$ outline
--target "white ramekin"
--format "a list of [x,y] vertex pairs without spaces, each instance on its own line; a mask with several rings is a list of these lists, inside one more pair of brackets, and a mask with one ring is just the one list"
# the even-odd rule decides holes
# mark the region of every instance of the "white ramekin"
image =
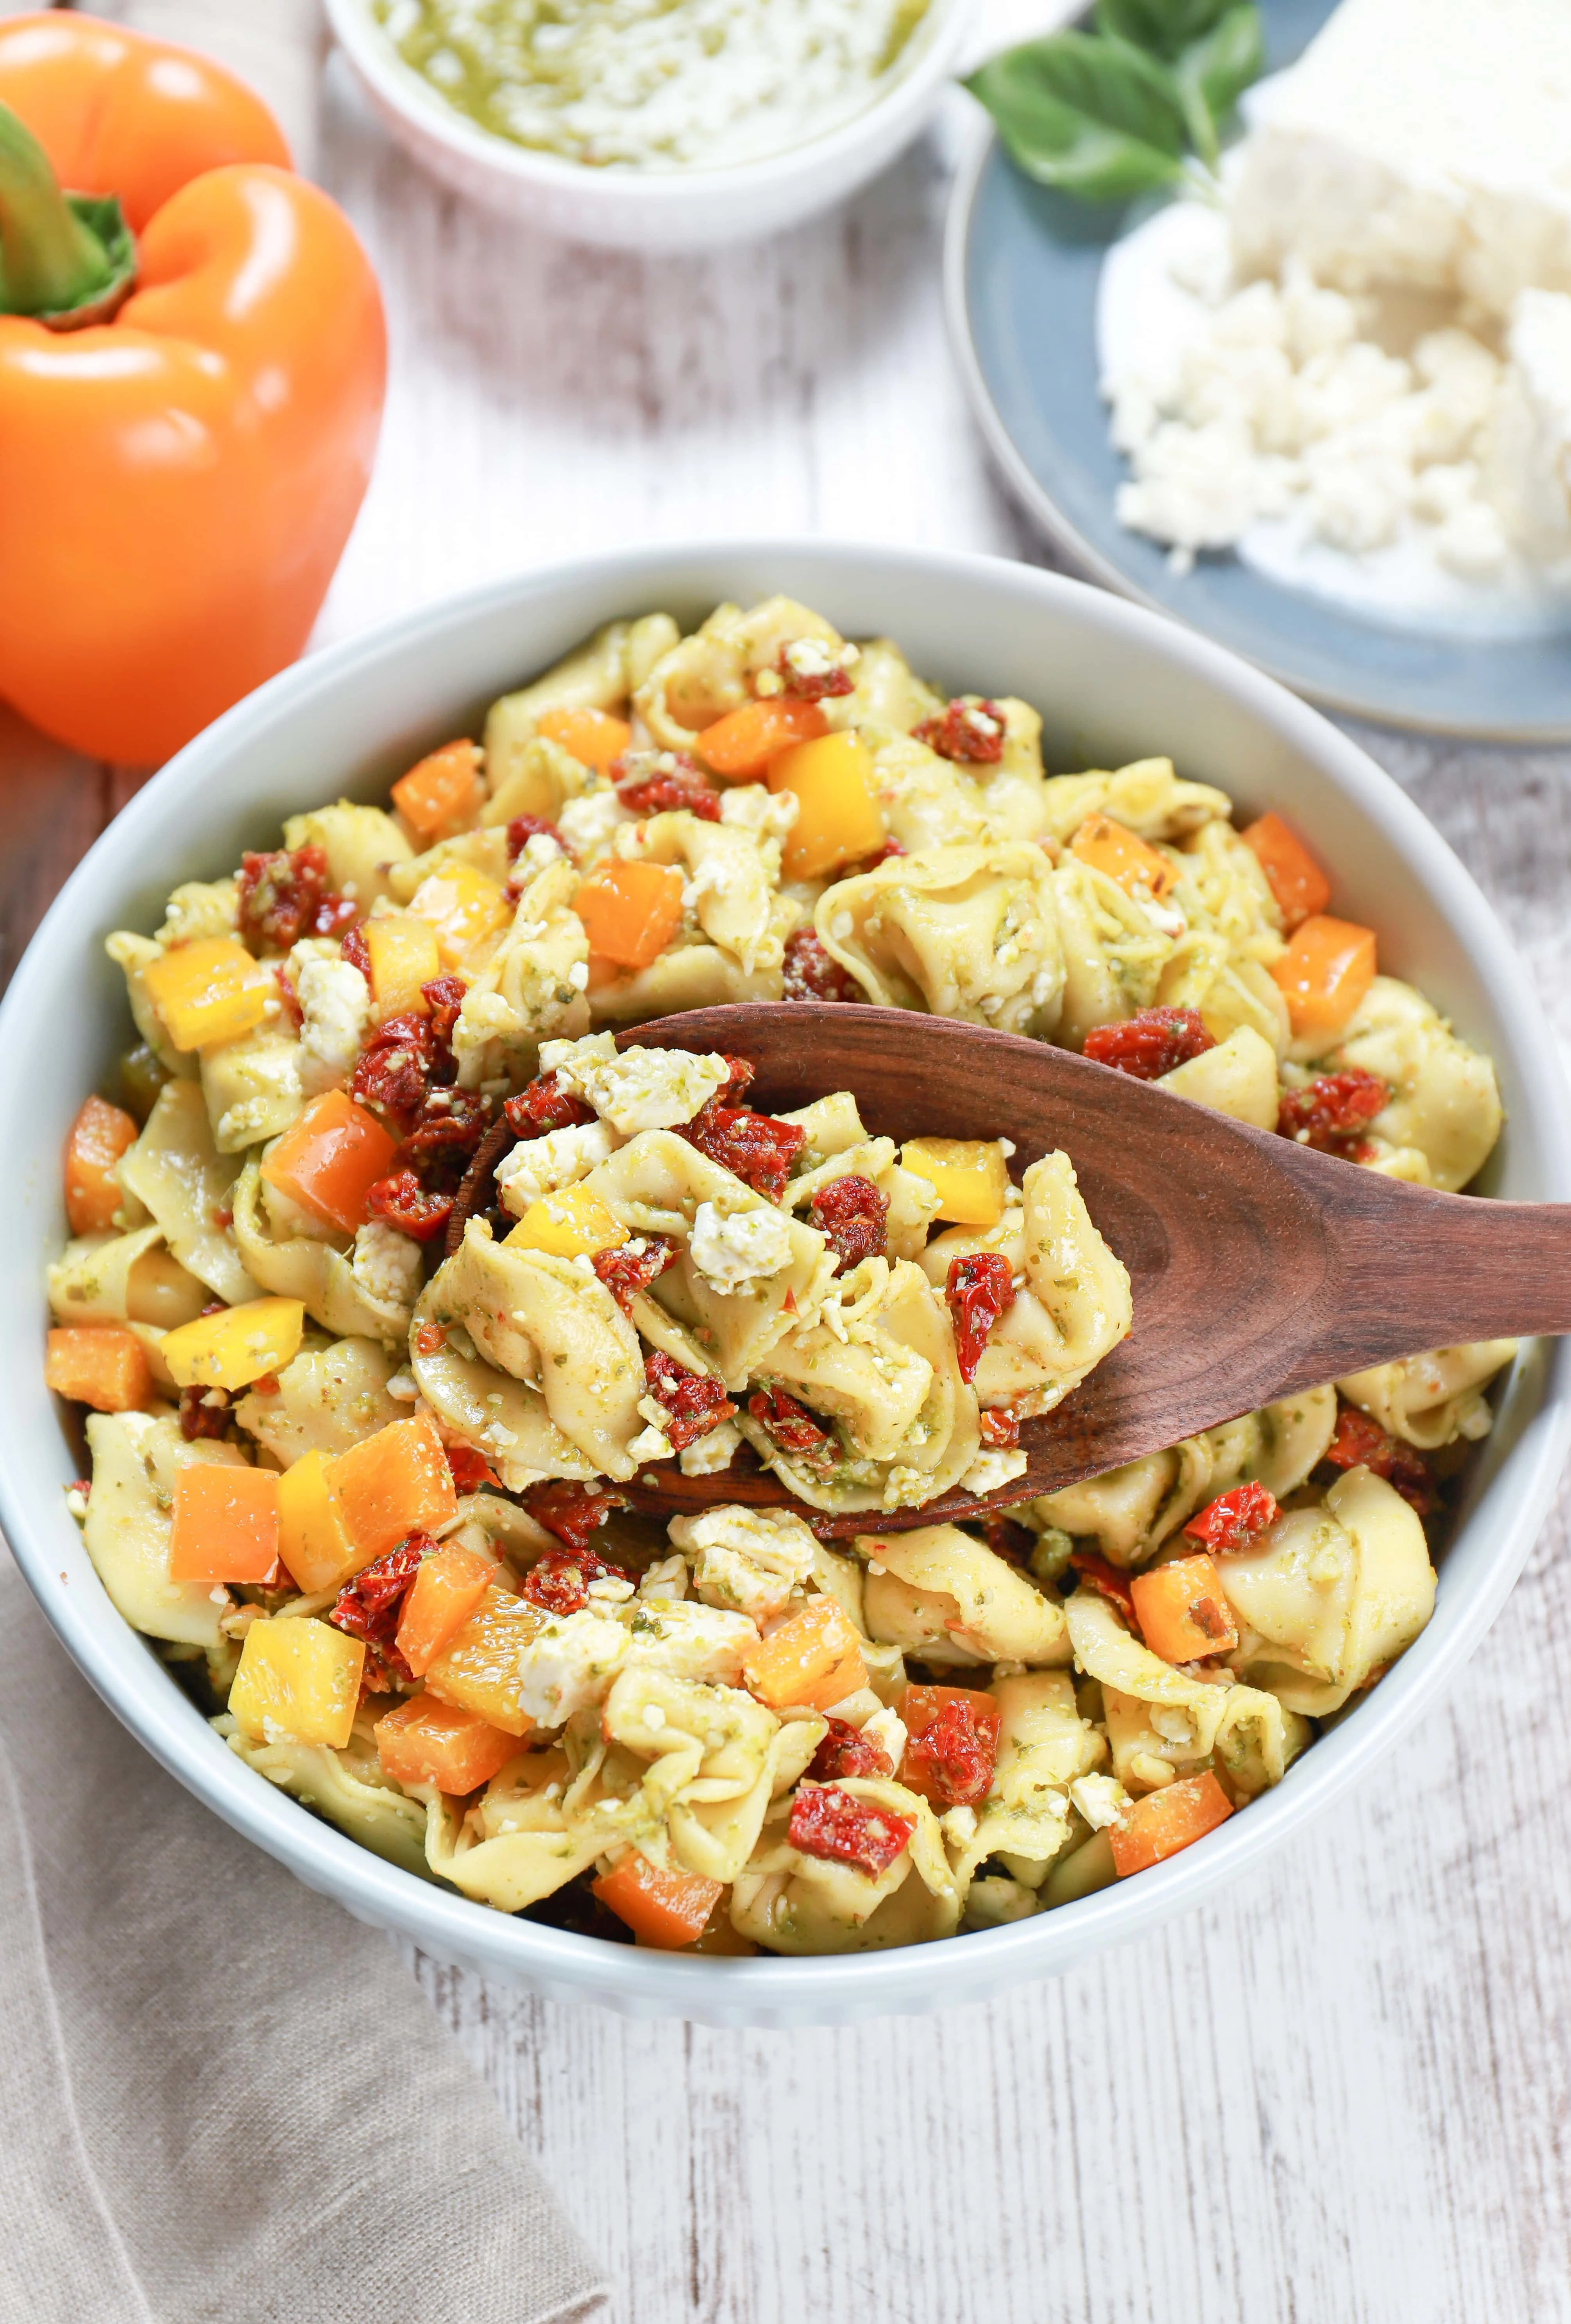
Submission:
[[849,196],[892,161],[925,127],[956,62],[966,27],[969,0],[932,0],[887,88],[864,111],[817,139],[755,162],[666,172],[593,169],[519,146],[467,121],[402,60],[372,15],[368,0],[325,0],[333,31],[372,105],[397,140],[441,182],[493,210],[568,239],[647,253],[702,249],[784,230]]
[[284,816],[343,793],[373,798],[418,754],[478,722],[490,697],[531,677],[609,617],[662,607],[692,622],[717,602],[787,591],[854,635],[891,634],[940,686],[1028,698],[1044,712],[1049,766],[1066,770],[1169,753],[1185,777],[1217,781],[1251,812],[1277,807],[1305,831],[1334,875],[1340,908],[1379,929],[1384,964],[1415,981],[1497,1064],[1508,1120],[1489,1189],[1511,1198],[1571,1200],[1571,1111],[1548,1029],[1501,928],[1462,865],[1399,788],[1327,720],[1219,648],[1159,615],[1022,565],[926,551],[765,542],[621,553],[486,586],[310,658],[264,686],[187,748],[133,800],[78,869],[38,932],[0,1010],[0,1179],[10,1204],[0,1250],[0,1309],[14,1323],[0,1342],[0,1520],[39,1602],[74,1660],[135,1736],[214,1812],[362,1920],[408,1933],[431,1953],[560,1997],[589,1997],[627,2013],[777,2025],[938,2008],[1055,1972],[1152,1926],[1256,1862],[1374,1766],[1401,1732],[1455,1681],[1518,1575],[1552,1496],[1571,1428],[1571,1351],[1561,1342],[1537,1344],[1514,1367],[1448,1550],[1432,1623],[1369,1697],[1295,1764],[1282,1784],[1190,1850],[1125,1884],[1010,1928],[877,1955],[806,1960],[687,1958],[579,1938],[494,1912],[382,1862],[271,1786],[226,1748],[101,1590],[62,1499],[78,1460],[42,1379],[43,1268],[63,1241],[59,1156],[70,1118],[133,1036],[121,975],[102,953],[110,929],[154,927],[176,883],[223,872],[249,846],[271,844]]

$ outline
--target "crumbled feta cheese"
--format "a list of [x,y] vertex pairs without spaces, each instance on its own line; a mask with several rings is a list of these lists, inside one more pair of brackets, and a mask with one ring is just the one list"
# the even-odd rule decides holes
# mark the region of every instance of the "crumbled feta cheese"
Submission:
[[387,1379],[385,1391],[388,1396],[397,1401],[413,1403],[418,1401],[420,1392],[412,1370],[406,1365],[396,1371]]
[[627,1653],[629,1637],[620,1623],[602,1611],[586,1609],[556,1620],[525,1644],[519,1654],[519,1703],[523,1712],[545,1728],[559,1726],[576,1711],[602,1702]]
[[588,791],[565,804],[556,816],[557,827],[566,846],[580,862],[589,862],[605,850],[618,826],[633,820],[610,784],[601,788]]
[[815,638],[802,638],[790,642],[783,649],[783,657],[787,669],[801,678],[822,678],[853,668],[859,659],[859,650],[852,643],[833,644]]
[[980,1497],[1000,1489],[1025,1472],[1029,1459],[1023,1449],[1016,1447],[1006,1450],[987,1449],[979,1452],[960,1480],[960,1489]]
[[363,1042],[372,1003],[368,981],[356,967],[339,959],[298,958],[299,946],[290,958],[296,962],[296,990],[302,1011],[299,1062],[301,1084],[308,1095],[346,1084]]
[[695,1594],[707,1604],[735,1608],[760,1622],[783,1610],[795,1590],[807,1581],[813,1572],[817,1545],[807,1525],[793,1512],[753,1509],[739,1505],[721,1505],[696,1517],[674,1518],[668,1527],[670,1538],[693,1558]]
[[696,1209],[689,1245],[691,1262],[712,1288],[721,1295],[739,1292],[778,1272],[791,1261],[790,1221],[773,1206],[760,1204],[757,1208],[721,1214],[711,1201],[703,1201]]
[[629,1458],[639,1462],[661,1461],[673,1457],[674,1447],[660,1427],[650,1423],[630,1443],[628,1448]]
[[942,1830],[946,1838],[963,1849],[975,1838],[978,1826],[978,1818],[974,1808],[968,1805],[959,1805],[947,1810],[939,1819]]
[[388,1308],[409,1309],[419,1294],[424,1277],[420,1244],[381,1221],[374,1220],[363,1224],[356,1232],[352,1265],[354,1279],[372,1300]]
[[716,1473],[727,1469],[743,1440],[740,1430],[732,1420],[727,1419],[720,1422],[705,1434],[684,1447],[678,1457],[680,1469],[683,1475],[694,1476]]
[[604,1575],[587,1585],[587,1595],[591,1600],[604,1605],[617,1605],[626,1602],[635,1595],[635,1586],[629,1580],[619,1575]]
[[800,800],[795,793],[786,789],[773,794],[760,784],[734,785],[722,794],[720,804],[721,825],[741,830],[756,839],[786,839],[800,814]]
[[604,1034],[543,1044],[539,1052],[542,1073],[556,1072],[565,1088],[582,1098],[626,1138],[643,1130],[670,1128],[690,1120],[730,1077],[725,1056],[635,1047],[618,1053],[611,1035]]
[[678,1554],[650,1563],[638,1584],[637,1595],[642,1600],[684,1600],[688,1592],[688,1569],[685,1560]]
[[1105,1830],[1118,1821],[1132,1803],[1122,1783],[1112,1776],[1098,1774],[1089,1774],[1073,1779],[1069,1787],[1070,1801],[1084,1821],[1094,1831]]
[[607,1123],[598,1120],[554,1130],[540,1137],[519,1142],[498,1166],[495,1176],[503,1208],[520,1219],[535,1201],[578,1182],[611,1156],[623,1141]]
[[671,1675],[731,1685],[740,1682],[743,1657],[758,1644],[758,1627],[743,1614],[685,1600],[656,1604],[639,1600],[622,1614],[629,1623],[626,1665],[658,1669]]
[[548,833],[534,833],[528,836],[513,867],[512,880],[521,890],[525,875],[537,874],[562,858],[564,851],[556,838]]

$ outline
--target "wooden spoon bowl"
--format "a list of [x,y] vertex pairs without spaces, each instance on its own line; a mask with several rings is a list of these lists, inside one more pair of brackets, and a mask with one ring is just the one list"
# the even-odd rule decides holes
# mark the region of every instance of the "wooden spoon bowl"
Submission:
[[[853,1093],[869,1134],[1014,1139],[1014,1176],[1055,1147],[1069,1154],[1091,1218],[1132,1276],[1133,1332],[1052,1414],[1021,1426],[1028,1471],[988,1497],[953,1491],[918,1508],[841,1517],[806,1508],[748,1454],[713,1476],[688,1478],[664,1463],[619,1489],[650,1514],[682,1515],[723,1501],[796,1508],[826,1537],[923,1526],[1020,1501],[1094,1475],[1293,1393],[1394,1359],[1457,1342],[1571,1331],[1571,1206],[1497,1203],[1410,1186],[1260,1130],[1045,1043],[914,1012],[860,1005],[790,1003],[727,1006],[672,1016],[619,1036],[620,1044],[745,1056],[758,1070],[747,1101],[759,1111],[786,1111],[842,1087]],[[479,1177],[483,1148],[465,1187],[470,1208],[485,1206],[490,1173],[510,1140],[502,1138]]]

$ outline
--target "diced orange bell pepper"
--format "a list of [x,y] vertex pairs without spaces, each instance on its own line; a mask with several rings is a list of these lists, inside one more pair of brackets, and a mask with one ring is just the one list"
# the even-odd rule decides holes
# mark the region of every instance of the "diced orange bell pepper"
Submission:
[[427,1665],[427,1692],[468,1710],[517,1737],[532,1733],[535,1721],[522,1707],[520,1658],[523,1650],[552,1618],[533,1603],[495,1582],[489,1585],[481,1601]]
[[373,1559],[383,1555],[413,1531],[436,1533],[456,1515],[456,1494],[441,1439],[429,1416],[423,1412],[388,1425],[350,1449],[332,1464],[331,1480],[351,1540]]
[[559,745],[582,764],[603,773],[626,752],[631,740],[631,726],[626,722],[599,708],[556,706],[541,711],[535,724],[537,734]]
[[1180,1779],[1137,1800],[1108,1831],[1116,1871],[1120,1878],[1146,1869],[1193,1843],[1227,1819],[1233,1811],[1226,1794],[1214,1774],[1208,1770],[1196,1776]]
[[64,1185],[68,1223],[73,1236],[111,1231],[124,1195],[115,1171],[118,1160],[137,1139],[137,1125],[130,1114],[93,1094],[85,1101],[69,1133],[64,1157]]
[[311,1100],[299,1120],[280,1139],[261,1167],[263,1178],[317,1217],[349,1234],[364,1222],[366,1196],[372,1185],[389,1173],[397,1142],[374,1117],[339,1090],[330,1090]]
[[271,1741],[278,1736],[309,1745],[344,1748],[351,1738],[366,1655],[365,1643],[319,1619],[296,1615],[254,1620],[247,1630],[227,1706],[242,1730],[256,1741]]
[[422,988],[441,974],[441,963],[436,935],[430,924],[409,914],[390,914],[366,921],[363,930],[371,967],[370,983],[378,1019],[410,1013],[427,1014],[430,1010]]
[[[208,57],[91,17],[56,11],[0,23],[0,100],[41,143],[41,174],[87,196],[119,197],[136,241],[134,288],[116,313],[96,326],[59,333],[28,311],[0,314],[0,694],[40,727],[94,759],[153,766],[301,651],[364,492],[375,448],[385,369],[384,321],[371,263],[347,221],[323,191],[290,171],[284,137],[259,99]],[[23,201],[7,197],[6,306],[67,310],[100,291],[106,279],[80,230],[65,231],[34,177]]]
[[301,1591],[313,1591],[340,1587],[372,1558],[351,1540],[332,1481],[330,1462],[320,1450],[313,1450],[293,1462],[279,1479],[280,1554]]
[[501,885],[476,868],[462,861],[448,862],[428,874],[410,899],[409,912],[429,923],[434,932],[442,964],[448,971],[463,967],[470,953],[508,924],[511,910]]
[[1286,999],[1293,1038],[1333,1038],[1341,1032],[1365,997],[1377,972],[1377,939],[1371,928],[1318,914],[1300,923],[1284,954],[1271,966],[1271,973]]
[[1140,1631],[1148,1648],[1171,1664],[1186,1664],[1233,1650],[1238,1645],[1238,1636],[1215,1563],[1203,1553],[1172,1560],[1130,1577],[1129,1590]]
[[655,1864],[634,1849],[622,1858],[609,1874],[599,1877],[592,1885],[593,1895],[632,1929],[639,1943],[664,1950],[676,1950],[700,1938],[723,1890],[723,1884],[705,1877]]
[[131,1331],[116,1327],[69,1326],[51,1329],[46,1337],[45,1383],[54,1393],[102,1412],[126,1412],[142,1405],[151,1395],[152,1383],[149,1359],[140,1340]]
[[448,1795],[464,1795],[489,1782],[520,1749],[519,1738],[487,1723],[478,1713],[444,1702],[427,1692],[405,1702],[376,1721],[374,1729],[382,1771],[400,1784],[432,1784]]
[[767,775],[771,792],[791,791],[798,799],[798,817],[783,844],[782,872],[788,879],[817,879],[879,852],[887,836],[882,811],[874,795],[874,763],[866,744],[856,734],[842,732],[797,744],[771,760]]
[[457,1542],[443,1545],[423,1560],[403,1602],[396,1637],[397,1646],[416,1676],[424,1676],[429,1665],[480,1604],[499,1573],[497,1561]]
[[1330,883],[1319,864],[1293,831],[1281,817],[1272,811],[1244,827],[1239,835],[1258,859],[1290,933],[1307,918],[1323,913],[1331,895]]
[[472,741],[458,738],[424,758],[390,786],[393,803],[408,823],[429,844],[451,834],[479,808],[481,751]]
[[827,734],[829,723],[817,705],[795,696],[782,696],[752,700],[704,728],[696,738],[696,751],[712,770],[733,781],[754,781],[765,774],[773,760],[786,748]]
[[657,959],[679,927],[682,919],[683,875],[679,870],[640,860],[614,860],[597,866],[578,889],[573,906],[584,927],[592,953],[625,969],[645,969]]
[[837,1602],[826,1595],[814,1597],[768,1633],[743,1661],[743,1683],[754,1696],[771,1709],[802,1705],[824,1710],[866,1684],[867,1674],[858,1633]]
[[143,970],[143,984],[177,1050],[188,1053],[241,1038],[262,1023],[278,992],[274,974],[233,937],[200,938],[164,953]]
[[1107,877],[1131,895],[1141,887],[1158,901],[1176,885],[1177,872],[1169,861],[1156,849],[1127,827],[1104,815],[1091,815],[1080,825],[1070,844],[1070,853],[1079,861]]
[[205,1462],[181,1467],[174,1483],[169,1572],[171,1581],[266,1583],[277,1576],[280,1553],[280,1476],[274,1471],[253,1467]]

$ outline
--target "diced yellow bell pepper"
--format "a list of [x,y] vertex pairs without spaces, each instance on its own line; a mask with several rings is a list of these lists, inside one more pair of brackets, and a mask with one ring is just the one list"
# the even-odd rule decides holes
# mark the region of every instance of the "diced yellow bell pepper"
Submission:
[[874,793],[874,761],[865,744],[852,733],[836,733],[787,748],[770,762],[767,785],[772,792],[791,791],[800,802],[797,820],[783,844],[782,871],[786,879],[816,879],[879,851],[887,838],[884,817]]
[[404,913],[367,920],[363,931],[371,964],[371,985],[377,1015],[381,1020],[407,1013],[428,1013],[421,987],[441,974],[441,963],[436,935],[429,922]]
[[629,1240],[629,1232],[597,1193],[580,1184],[554,1192],[534,1202],[505,1239],[507,1245],[565,1258],[590,1256]]
[[298,1353],[303,1334],[304,1305],[299,1300],[267,1296],[198,1319],[161,1335],[160,1351],[176,1385],[236,1389],[280,1369]]
[[280,1549],[285,1566],[303,1592],[339,1587],[372,1559],[373,1550],[357,1547],[351,1538],[331,1480],[329,1462],[320,1450],[313,1450],[293,1462],[279,1480]]
[[433,928],[443,968],[456,969],[484,938],[505,927],[511,915],[501,886],[466,862],[454,862],[429,874],[415,893],[409,908]]
[[499,1585],[492,1585],[479,1606],[430,1664],[426,1674],[427,1690],[440,1700],[475,1712],[497,1728],[520,1737],[529,1732],[533,1723],[520,1705],[521,1677],[519,1660],[522,1650],[552,1618],[542,1609]]
[[1142,889],[1158,901],[1175,886],[1178,874],[1167,858],[1132,830],[1107,816],[1093,814],[1081,824],[1070,844],[1073,857],[1107,876],[1131,895]]
[[319,1619],[299,1617],[276,1617],[253,1622],[245,1634],[239,1665],[230,1692],[228,1709],[246,1736],[262,1742],[278,1734],[301,1743],[343,1749],[350,1741],[365,1656],[365,1645]]
[[930,1138],[906,1141],[901,1150],[902,1167],[932,1185],[940,1197],[940,1217],[959,1224],[981,1228],[995,1226],[1003,1218],[1008,1178],[1005,1157],[998,1142]]
[[238,1038],[254,1029],[262,1020],[275,991],[274,976],[237,941],[228,937],[202,938],[165,953],[143,971],[144,986],[176,1048],[186,1053]]

